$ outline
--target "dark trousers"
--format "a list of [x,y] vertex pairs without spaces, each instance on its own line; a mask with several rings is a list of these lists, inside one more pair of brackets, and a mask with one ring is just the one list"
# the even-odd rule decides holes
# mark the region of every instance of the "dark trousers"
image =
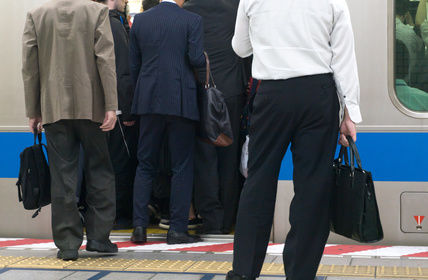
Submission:
[[115,174],[116,184],[116,224],[126,226],[132,224],[133,213],[132,209],[133,201],[133,187],[137,163],[136,153],[137,155],[138,133],[138,126],[136,125],[129,127],[122,124],[119,115],[118,122],[114,129],[109,134],[108,141],[110,156]]
[[137,156],[139,161],[136,174],[134,186],[134,227],[138,226],[147,227],[149,224],[149,219],[148,206],[152,192],[153,184],[159,169],[159,156],[162,140],[166,133],[168,139],[171,158],[171,167],[172,171],[170,205],[170,229],[179,232],[187,232],[188,219],[193,187],[193,183],[195,123],[192,121],[177,117],[158,115],[142,115],[140,118],[140,130],[138,150]]
[[234,135],[234,142],[231,146],[223,148],[217,147],[200,140],[196,140],[195,157],[195,202],[197,210],[204,220],[204,231],[221,231],[227,233],[231,231],[236,218],[239,196],[242,186],[242,181],[240,173],[239,175],[240,149],[239,133],[240,127],[240,116],[242,112],[243,102],[243,96],[239,95],[225,98],[228,109]]
[[102,132],[98,124],[88,120],[63,120],[52,124],[45,125],[51,176],[52,216],[52,224],[53,238],[57,247],[62,250],[79,249],[83,239],[83,227],[77,207],[76,194],[76,189],[78,185],[78,174],[79,152],[81,144],[84,151],[84,157],[86,188],[86,202],[88,206],[86,214],[86,228],[87,238],[91,240],[102,241],[108,240],[115,216],[115,202],[114,175],[108,152],[106,133]]
[[333,173],[332,166],[338,137],[339,117],[339,103],[334,81],[331,74],[324,74],[277,81],[262,81],[254,102],[253,113],[251,120],[249,150],[249,176],[241,193],[234,244],[234,259],[233,268],[236,273],[247,276],[251,279],[259,276],[264,260],[273,220],[279,174],[282,160],[290,143],[294,168],[293,178],[295,195],[291,204],[289,217],[291,229],[287,236],[283,257],[288,280],[310,280],[314,279],[329,233],[329,208]]

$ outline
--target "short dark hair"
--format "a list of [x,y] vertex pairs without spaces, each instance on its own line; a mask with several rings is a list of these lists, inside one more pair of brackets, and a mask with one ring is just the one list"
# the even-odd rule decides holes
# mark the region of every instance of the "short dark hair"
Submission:
[[403,80],[407,77],[409,72],[410,58],[409,52],[407,48],[403,42],[399,40],[396,40],[395,51],[395,75],[396,79],[403,79]]
[[144,11],[146,11],[154,7],[159,4],[159,0],[143,0],[142,3],[142,4]]
[[395,5],[396,15],[403,16],[409,11],[410,1],[408,0],[396,0],[395,3]]

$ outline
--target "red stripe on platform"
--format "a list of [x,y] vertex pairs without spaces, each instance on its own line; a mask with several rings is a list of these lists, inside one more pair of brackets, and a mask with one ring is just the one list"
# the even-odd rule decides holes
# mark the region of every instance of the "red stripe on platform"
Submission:
[[427,252],[413,253],[415,254],[404,255],[401,257],[428,257],[428,250]]
[[[130,241],[125,241],[123,242],[112,242],[115,243],[118,247],[119,248],[136,247],[136,246],[141,247],[143,247],[147,245],[161,244],[166,242],[149,242],[142,244],[137,244]],[[81,249],[86,249],[86,245],[84,245],[79,248]]]
[[29,245],[36,244],[49,243],[53,242],[53,240],[39,239],[22,239],[20,240],[14,240],[4,241],[0,241],[0,247],[6,247],[24,245]]
[[225,243],[227,244],[208,245],[204,246],[200,246],[184,248],[172,249],[168,251],[182,251],[201,252],[223,252],[233,250],[233,243]]
[[392,247],[390,246],[378,246],[358,245],[337,245],[333,246],[330,246],[325,248],[324,253],[324,255],[339,255],[347,253],[351,253],[365,251],[383,248]]

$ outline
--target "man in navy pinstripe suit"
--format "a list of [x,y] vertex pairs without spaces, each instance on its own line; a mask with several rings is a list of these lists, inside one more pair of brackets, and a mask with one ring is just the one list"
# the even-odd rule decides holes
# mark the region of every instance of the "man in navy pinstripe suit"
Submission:
[[195,125],[199,118],[196,84],[192,68],[197,67],[202,67],[206,64],[203,52],[203,29],[201,17],[181,8],[185,0],[164,0],[161,4],[147,11],[136,16],[130,36],[130,60],[131,73],[135,86],[135,91],[132,109],[132,113],[139,116],[140,122],[140,135],[138,153],[139,164],[134,185],[134,230],[131,241],[138,243],[146,242],[146,229],[149,223],[148,206],[153,184],[158,168],[158,158],[163,136],[168,135],[173,175],[171,185],[170,216],[170,227],[167,238],[168,244],[187,243],[197,242],[201,238],[187,234],[188,217],[192,194],[193,182],[193,162],[195,131]]

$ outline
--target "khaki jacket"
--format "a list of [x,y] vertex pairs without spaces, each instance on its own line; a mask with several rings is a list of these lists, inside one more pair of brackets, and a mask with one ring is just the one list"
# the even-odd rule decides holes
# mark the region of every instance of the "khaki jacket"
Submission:
[[102,122],[105,116],[105,112],[118,110],[114,46],[109,19],[109,11],[106,6],[87,0],[53,0],[40,7],[28,13],[23,38],[23,66],[22,71],[24,84],[27,118],[42,117],[44,125],[64,119],[87,119],[97,122]]

